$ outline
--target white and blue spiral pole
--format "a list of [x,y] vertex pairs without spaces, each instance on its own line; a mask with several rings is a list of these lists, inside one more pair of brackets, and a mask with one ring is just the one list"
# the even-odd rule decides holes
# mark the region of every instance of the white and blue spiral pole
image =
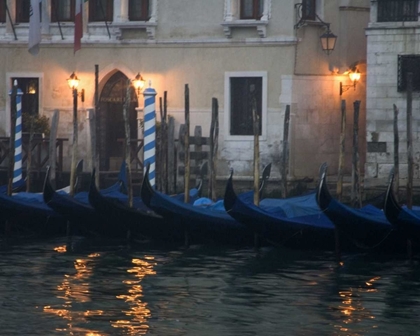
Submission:
[[[15,137],[14,160],[13,183],[19,182],[22,178],[22,97],[23,93],[21,89],[17,87],[16,102],[16,114]],[[17,82],[15,79],[14,86],[17,86]],[[12,95],[12,91],[8,94]]]
[[21,89],[18,88],[17,92],[16,101],[16,109],[17,113],[16,117],[15,140],[15,145],[14,166],[14,170],[13,183],[20,181],[22,178],[22,97],[23,93]]
[[156,107],[155,101],[156,93],[155,89],[150,87],[145,89],[143,93],[145,101],[144,106],[144,158],[143,162],[145,168],[150,163],[149,176],[150,183],[154,188],[155,184],[155,175],[156,141]]

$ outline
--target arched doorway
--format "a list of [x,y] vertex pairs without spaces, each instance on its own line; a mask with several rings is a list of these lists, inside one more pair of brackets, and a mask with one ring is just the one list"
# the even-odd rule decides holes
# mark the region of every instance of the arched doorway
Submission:
[[[124,154],[124,149],[125,130],[123,114],[123,110],[126,94],[128,78],[122,72],[118,71],[108,79],[101,93],[99,100],[99,111],[97,119],[97,149],[100,159],[100,170],[105,171],[118,169],[122,161]],[[137,139],[137,113],[136,108],[138,105],[136,91],[130,85],[130,91],[131,100],[129,106],[129,113],[130,135],[131,139]]]

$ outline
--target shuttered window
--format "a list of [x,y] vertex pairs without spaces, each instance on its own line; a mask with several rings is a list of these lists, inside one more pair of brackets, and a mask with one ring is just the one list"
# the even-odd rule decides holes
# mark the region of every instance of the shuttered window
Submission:
[[[16,0],[16,23],[27,23],[29,22],[30,4],[30,0]],[[7,0],[3,0],[5,1]]]
[[148,21],[150,17],[150,9],[149,0],[130,0],[129,3],[129,11],[128,15],[130,21]]
[[316,20],[316,0],[303,0],[302,3],[302,19],[305,20]]
[[103,21],[112,22],[113,20],[113,1],[111,0],[90,0],[89,3],[89,22],[99,22]]
[[264,0],[241,0],[240,5],[240,19],[252,19],[259,20],[262,16],[263,12]]
[[51,3],[51,21],[54,22],[60,21],[61,22],[74,22],[75,14],[75,0],[52,0]]

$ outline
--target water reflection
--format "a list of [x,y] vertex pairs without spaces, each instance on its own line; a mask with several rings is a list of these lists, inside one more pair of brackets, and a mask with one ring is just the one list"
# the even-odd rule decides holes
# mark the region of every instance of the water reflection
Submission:
[[147,302],[142,302],[143,294],[143,289],[141,283],[142,279],[147,275],[154,275],[157,273],[152,269],[156,264],[153,256],[145,256],[144,260],[137,258],[132,259],[133,266],[126,271],[131,275],[129,276],[134,276],[134,279],[127,279],[122,282],[129,287],[128,294],[116,295],[117,298],[125,301],[131,308],[122,312],[130,319],[118,320],[112,323],[112,326],[116,328],[122,328],[127,331],[129,335],[141,335],[146,334],[149,328],[147,321],[151,316],[151,312],[147,307]]
[[[105,256],[100,253],[95,252],[84,257],[72,258],[72,271],[65,272],[63,281],[56,286],[56,299],[60,300],[62,304],[48,305],[44,306],[43,312],[57,316],[66,321],[65,327],[57,327],[55,331],[76,335],[94,336],[115,335],[112,329],[117,328],[123,335],[142,335],[147,333],[149,329],[148,320],[151,316],[151,312],[143,298],[143,289],[141,283],[144,277],[150,275],[155,275],[154,267],[156,263],[154,256],[148,256],[132,258],[128,265],[125,254],[120,258],[114,255]],[[124,301],[124,306],[118,305],[107,308],[106,302],[111,302],[112,297]],[[67,251],[65,245],[55,247],[54,251],[64,256]],[[101,328],[94,329],[95,322],[101,323]],[[104,329],[103,322],[107,320],[109,328]]]
[[419,335],[418,324],[420,301],[420,267],[399,259],[371,257],[367,255],[344,255],[342,265],[337,265],[333,254],[296,252],[285,249],[263,249],[257,254],[251,249],[196,247],[176,250],[147,245],[141,245],[127,249],[126,245],[83,245],[83,250],[68,249],[59,243],[40,241],[17,246],[14,250],[0,253],[0,307],[1,335],[70,335],[79,336],[154,335],[176,336],[183,335],[205,336],[210,335],[335,335],[339,336],[374,335],[388,336],[401,335]]
[[[90,294],[90,284],[89,280],[93,272],[92,264],[94,263],[94,259],[100,257],[99,253],[89,254],[87,258],[77,258],[73,263],[75,274],[64,274],[64,280],[56,288],[59,293],[55,296],[65,302],[57,307],[49,305],[44,306],[44,312],[47,313],[56,315],[66,320],[67,320],[67,328],[57,328],[56,331],[68,332],[72,335],[75,333],[88,335],[92,336],[97,335],[105,335],[98,332],[98,331],[77,327],[76,324],[85,323],[91,318],[95,316],[101,316],[104,312],[101,310],[92,310],[80,311],[76,309],[78,303],[84,303],[92,301]],[[59,253],[66,253],[66,246],[59,246],[54,248],[55,251]]]

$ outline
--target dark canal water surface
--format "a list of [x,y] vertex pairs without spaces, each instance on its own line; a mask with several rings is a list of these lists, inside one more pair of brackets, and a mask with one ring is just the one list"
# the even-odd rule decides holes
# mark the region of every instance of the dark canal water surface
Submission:
[[67,246],[64,239],[35,240],[16,243],[0,252],[0,335],[198,335],[420,335],[420,264],[406,260],[405,256],[396,256],[360,254],[344,255],[341,265],[337,264],[333,253],[293,251],[282,248],[265,248],[256,253],[253,249],[238,249],[214,246],[193,246],[189,249],[157,246],[150,243],[127,245],[102,241],[74,240],[71,248]]

